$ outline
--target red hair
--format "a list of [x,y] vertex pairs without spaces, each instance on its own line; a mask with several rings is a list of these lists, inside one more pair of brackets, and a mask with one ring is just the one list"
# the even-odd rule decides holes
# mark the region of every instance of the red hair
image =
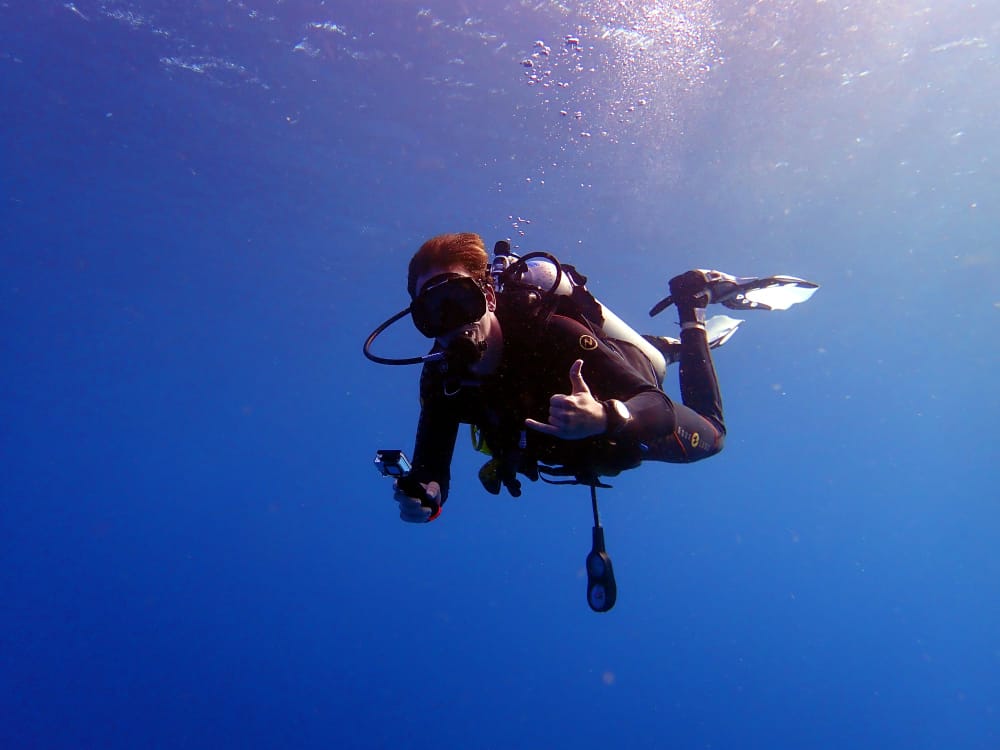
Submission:
[[416,294],[416,281],[423,275],[435,268],[460,267],[481,284],[487,284],[490,278],[489,257],[482,239],[477,233],[453,233],[440,235],[427,240],[414,255],[409,263],[407,289],[412,299]]

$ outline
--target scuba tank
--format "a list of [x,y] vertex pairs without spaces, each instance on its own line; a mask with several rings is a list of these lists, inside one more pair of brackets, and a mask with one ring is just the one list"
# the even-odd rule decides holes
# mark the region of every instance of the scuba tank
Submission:
[[509,240],[500,240],[495,245],[491,271],[497,295],[516,295],[523,298],[519,304],[540,304],[550,314],[558,308],[591,327],[599,338],[626,342],[640,350],[651,363],[659,382],[663,382],[668,363],[661,352],[597,299],[586,287],[587,279],[572,266],[563,264],[550,254],[543,252],[533,252],[521,257],[512,253]]

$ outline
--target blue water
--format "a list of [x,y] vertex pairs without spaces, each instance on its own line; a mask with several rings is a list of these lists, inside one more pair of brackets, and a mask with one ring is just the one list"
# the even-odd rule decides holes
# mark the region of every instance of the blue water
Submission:
[[[0,4],[0,347],[0,746],[7,748],[928,748],[1000,748],[1000,627],[996,448],[1000,234],[1000,5],[933,0],[859,4],[774,2],[407,2],[264,1],[3,0]],[[592,520],[585,490],[531,485],[520,500],[486,495],[474,475],[481,459],[459,440],[451,501],[431,526],[406,526],[371,463],[375,448],[413,446],[417,369],[378,367],[361,357],[361,341],[376,324],[406,305],[405,263],[424,238],[445,231],[472,231],[554,253],[583,270],[599,298],[643,332],[673,333],[672,316],[646,317],[672,275],[691,267],[804,276],[824,285],[811,302],[784,312],[754,314],[717,356],[730,434],[724,453],[696,466],[649,465],[618,478],[600,499],[620,600],[606,616],[586,608],[583,571]],[[427,344],[403,326],[379,344],[400,357],[420,353]]]

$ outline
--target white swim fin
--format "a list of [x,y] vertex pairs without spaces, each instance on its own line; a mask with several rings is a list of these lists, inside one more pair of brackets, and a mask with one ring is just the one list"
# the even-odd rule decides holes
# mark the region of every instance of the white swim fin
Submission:
[[[733,310],[785,310],[795,304],[807,301],[820,286],[816,283],[799,278],[785,275],[778,275],[766,277],[736,277],[716,271],[705,272],[709,280],[708,289],[712,303],[718,303]],[[673,296],[667,296],[650,310],[650,316],[655,316],[673,304]]]

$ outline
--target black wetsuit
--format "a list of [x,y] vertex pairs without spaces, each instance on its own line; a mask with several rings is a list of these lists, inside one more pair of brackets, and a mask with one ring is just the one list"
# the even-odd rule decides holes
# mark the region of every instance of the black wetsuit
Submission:
[[[569,317],[554,314],[546,321],[506,309],[501,298],[497,312],[503,334],[503,357],[497,372],[482,378],[456,375],[438,362],[425,364],[420,381],[421,409],[414,452],[413,475],[420,482],[437,481],[442,488],[442,501],[447,499],[451,461],[460,422],[477,425],[509,490],[515,471],[536,480],[539,467],[558,467],[556,472],[587,482],[636,466],[643,460],[691,463],[721,451],[725,432],[719,390],[704,330],[682,330],[680,372],[683,405],[674,403],[661,389],[653,367],[639,349],[623,341],[602,341],[591,328]],[[526,417],[547,423],[551,395],[571,393],[569,370],[576,359],[583,359],[582,377],[597,400],[617,399],[626,403],[633,419],[613,437],[597,436],[580,440],[562,440],[524,427]]]

